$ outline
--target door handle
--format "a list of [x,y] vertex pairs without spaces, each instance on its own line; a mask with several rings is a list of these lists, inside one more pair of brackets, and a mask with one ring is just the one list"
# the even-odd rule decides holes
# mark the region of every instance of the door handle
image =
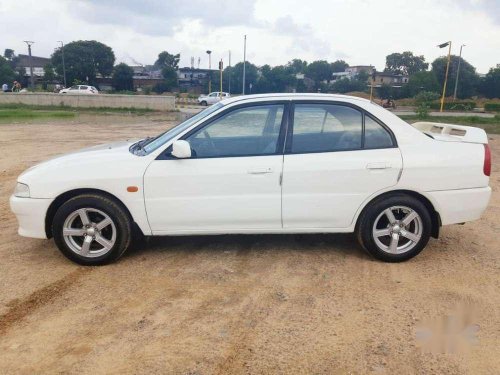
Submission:
[[267,174],[272,173],[272,168],[256,168],[248,170],[248,174],[256,174],[254,175],[263,174]]
[[391,168],[391,165],[389,163],[381,162],[373,162],[375,163],[371,163],[367,164],[366,168],[372,170],[383,169],[387,169]]

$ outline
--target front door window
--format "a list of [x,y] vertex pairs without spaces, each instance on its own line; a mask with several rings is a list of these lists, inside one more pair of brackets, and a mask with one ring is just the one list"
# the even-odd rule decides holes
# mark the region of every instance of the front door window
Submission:
[[278,150],[278,142],[284,108],[283,104],[255,106],[233,110],[198,130],[186,139],[191,145],[193,157],[201,158],[224,157],[274,155]]

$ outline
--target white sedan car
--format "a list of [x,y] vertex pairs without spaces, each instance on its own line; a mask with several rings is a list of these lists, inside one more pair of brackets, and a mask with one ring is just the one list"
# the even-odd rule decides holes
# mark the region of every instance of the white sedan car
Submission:
[[362,246],[377,259],[392,262],[404,261],[418,254],[426,245],[431,236],[437,238],[441,226],[477,220],[486,208],[491,194],[489,183],[491,160],[486,132],[478,128],[428,123],[410,125],[378,105],[364,99],[338,95],[310,94],[268,94],[238,97],[221,101],[175,127],[155,137],[88,148],[44,162],[29,169],[19,176],[17,186],[10,200],[11,208],[18,218],[20,235],[37,238],[53,238],[64,255],[76,262],[86,265],[104,264],[116,260],[125,252],[135,231],[146,236],[245,233],[319,233],[356,232]]
[[72,94],[87,95],[91,95],[98,94],[99,93],[97,89],[93,86],[85,85],[75,85],[68,88],[65,88],[59,91],[60,94]]
[[224,99],[230,98],[230,94],[225,92],[213,92],[207,95],[200,95],[197,100],[198,100],[198,104],[205,106],[211,105],[216,103]]

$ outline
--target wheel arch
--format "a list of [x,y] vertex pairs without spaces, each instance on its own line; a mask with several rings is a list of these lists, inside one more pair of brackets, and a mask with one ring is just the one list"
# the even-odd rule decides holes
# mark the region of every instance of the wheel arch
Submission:
[[50,205],[47,211],[45,219],[45,231],[48,238],[52,238],[52,223],[55,215],[57,211],[64,203],[70,199],[83,194],[97,194],[108,198],[114,201],[118,204],[124,209],[131,221],[133,227],[133,231],[139,231],[138,233],[142,234],[142,231],[134,220],[132,215],[130,211],[124,203],[118,198],[114,195],[110,193],[103,190],[91,188],[83,188],[77,189],[70,190],[59,195],[54,200]]
[[431,217],[432,225],[431,232],[431,236],[438,239],[441,225],[441,219],[439,213],[435,208],[432,202],[425,196],[415,191],[411,190],[401,189],[384,192],[372,198],[364,205],[356,219],[356,223],[355,227],[357,232],[360,221],[362,217],[368,208],[374,201],[390,196],[399,194],[403,194],[408,195],[418,200],[425,205],[428,210]]

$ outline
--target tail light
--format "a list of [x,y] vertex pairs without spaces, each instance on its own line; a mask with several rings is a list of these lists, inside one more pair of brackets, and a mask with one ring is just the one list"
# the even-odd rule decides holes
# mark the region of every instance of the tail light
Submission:
[[484,160],[483,171],[486,176],[490,176],[491,172],[491,153],[490,148],[488,144],[486,144],[484,145],[485,151],[485,155]]

